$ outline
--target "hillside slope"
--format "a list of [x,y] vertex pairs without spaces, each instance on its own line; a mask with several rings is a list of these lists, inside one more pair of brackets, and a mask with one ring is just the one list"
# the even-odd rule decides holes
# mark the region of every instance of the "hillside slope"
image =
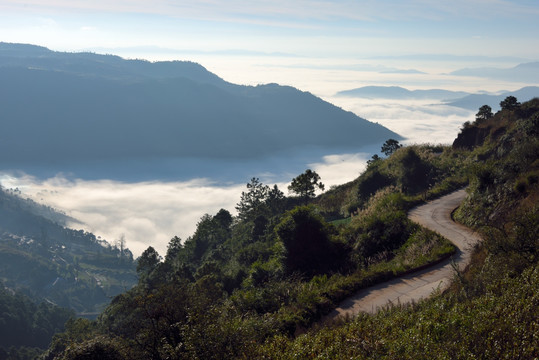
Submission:
[[465,190],[460,190],[410,210],[408,215],[411,220],[422,225],[431,230],[441,234],[455,245],[458,249],[455,254],[441,262],[398,278],[363,289],[344,301],[321,321],[334,321],[339,318],[357,316],[360,312],[375,313],[385,307],[395,304],[405,305],[427,298],[435,291],[442,291],[449,286],[454,275],[455,266],[463,271],[469,264],[474,247],[479,244],[480,237],[470,229],[454,222],[451,218],[452,213],[467,195]]
[[[0,280],[8,288],[23,292],[37,301],[46,301],[62,307],[69,308],[80,314],[87,313],[96,315],[109,303],[110,298],[132,287],[136,282],[135,264],[131,252],[127,249],[118,249],[88,233],[81,230],[72,230],[44,217],[17,194],[0,188]],[[57,216],[52,216],[53,210],[48,208],[49,218],[61,218],[61,214]]]
[[450,289],[428,300],[411,305],[397,305],[373,315],[361,314],[353,320],[318,330],[292,340],[276,337],[262,346],[253,356],[262,358],[268,356],[277,359],[310,358],[401,359],[433,358],[452,359],[489,358],[534,359],[539,356],[539,325],[537,321],[537,310],[539,306],[539,169],[539,99],[535,99],[511,110],[502,110],[487,120],[478,120],[463,127],[459,139],[472,138],[475,142],[454,141],[452,158],[465,156],[459,166],[469,175],[469,185],[465,200],[454,214],[455,218],[480,232],[483,242],[473,250],[470,267],[456,271]]
[[397,134],[328,103],[308,93],[289,87],[272,84],[256,86],[238,86],[224,81],[197,64],[186,62],[161,62],[153,63],[137,60],[125,60],[118,57],[83,53],[77,54],[53,52],[43,48],[26,45],[0,43],[0,107],[2,111],[3,136],[0,145],[0,169],[19,168],[29,164],[53,167],[74,163],[91,165],[102,160],[121,162],[132,160],[151,161],[170,158],[255,159],[293,150],[314,147],[329,149],[356,148],[363,145],[382,142],[388,138],[400,138]]
[[[286,197],[276,187],[270,188],[253,179],[241,197],[239,218],[234,219],[226,209],[200,219],[195,234],[184,241],[173,237],[163,262],[151,246],[144,252],[139,263],[139,284],[131,290],[116,297],[95,323],[81,323],[57,337],[43,358],[61,357],[72,360],[83,354],[105,354],[113,358],[139,359],[190,358],[196,359],[257,358],[287,359],[306,358],[410,359],[423,358],[468,359],[513,358],[532,359],[539,356],[537,313],[539,302],[538,238],[539,228],[539,161],[539,103],[537,99],[508,110],[502,110],[487,121],[479,121],[463,126],[463,133],[477,129],[484,135],[462,148],[424,145],[396,148],[388,158],[372,157],[364,173],[354,181],[332,189],[315,199]],[[424,201],[450,192],[467,184],[468,195],[455,215],[460,221],[481,232],[483,243],[474,249],[469,268],[457,270],[449,289],[417,304],[396,306],[372,315],[361,314],[354,319],[323,328],[311,328],[312,324],[337,306],[340,301],[359,290],[447,257],[455,249],[440,236],[409,221],[405,211]],[[328,224],[338,214],[351,216]]]

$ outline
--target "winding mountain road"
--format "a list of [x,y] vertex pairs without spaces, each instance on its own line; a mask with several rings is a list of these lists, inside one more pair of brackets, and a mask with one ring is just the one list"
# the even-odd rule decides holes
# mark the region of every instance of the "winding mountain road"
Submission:
[[480,237],[470,229],[454,222],[451,217],[451,213],[455,210],[466,196],[466,192],[462,189],[410,210],[408,216],[411,220],[444,236],[456,245],[458,250],[451,258],[425,269],[364,289],[342,302],[339,307],[325,317],[322,322],[346,316],[355,316],[360,312],[375,313],[379,308],[389,304],[407,303],[428,297],[435,290],[447,287],[454,275],[453,262],[462,270],[469,262],[474,245],[480,241]]

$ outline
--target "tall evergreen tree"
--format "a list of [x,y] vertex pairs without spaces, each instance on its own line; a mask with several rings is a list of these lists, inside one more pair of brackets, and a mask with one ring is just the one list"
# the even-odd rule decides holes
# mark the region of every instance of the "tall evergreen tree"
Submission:
[[288,188],[291,192],[295,193],[302,198],[311,198],[315,196],[315,191],[318,189],[322,191],[324,190],[325,186],[320,180],[320,176],[314,171],[307,169],[306,171],[298,176],[292,180],[291,184]]

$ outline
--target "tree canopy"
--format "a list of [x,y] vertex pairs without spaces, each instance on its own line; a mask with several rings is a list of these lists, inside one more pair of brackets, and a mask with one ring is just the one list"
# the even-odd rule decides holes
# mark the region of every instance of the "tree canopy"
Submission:
[[283,262],[285,272],[290,274],[296,272],[311,275],[328,271],[331,267],[335,265],[336,245],[330,240],[331,228],[320,215],[316,213],[312,207],[306,206],[300,206],[288,212],[276,228],[276,232],[284,246],[285,252]]
[[326,188],[320,180],[320,176],[314,171],[307,169],[306,171],[298,176],[292,180],[291,185],[288,186],[289,191],[298,195],[302,198],[311,198],[315,196],[315,191],[318,189],[322,191]]
[[402,147],[402,146],[397,140],[393,139],[389,139],[382,145],[381,150],[386,156],[390,156],[392,154],[398,149]]
[[268,196],[270,190],[269,186],[265,185],[257,178],[253,177],[247,185],[247,191],[241,193],[240,202],[236,205],[236,209],[240,218],[245,219],[249,218],[265,201]]
[[31,346],[44,348],[48,345],[54,333],[64,329],[64,324],[70,317],[74,316],[74,312],[65,308],[61,308],[47,302],[36,303],[29,297],[19,292],[15,292],[5,287],[4,283],[0,283],[0,346],[7,348],[11,346]]
[[261,215],[268,215],[268,214],[280,211],[284,196],[283,192],[275,185],[271,188],[267,185],[263,184],[259,179],[253,177],[247,185],[247,191],[242,192],[241,195],[240,202],[236,205],[236,209],[238,212],[238,217],[242,220],[253,220]]
[[493,117],[492,108],[488,105],[484,105],[480,107],[478,112],[476,115],[476,121],[479,122],[484,121],[489,119]]
[[507,96],[504,100],[500,102],[500,106],[502,110],[513,110],[520,106],[521,105],[520,102],[518,102],[516,97],[512,96]]
[[160,262],[161,258],[157,251],[153,247],[149,246],[142,254],[138,260],[137,271],[139,275],[149,274]]

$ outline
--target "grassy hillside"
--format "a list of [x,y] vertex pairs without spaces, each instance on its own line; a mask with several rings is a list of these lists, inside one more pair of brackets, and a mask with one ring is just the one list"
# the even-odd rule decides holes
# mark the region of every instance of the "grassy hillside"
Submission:
[[[421,145],[395,149],[388,158],[373,157],[364,173],[354,181],[332,189],[317,198],[288,198],[276,187],[271,188],[252,178],[237,207],[239,215],[234,219],[226,209],[201,218],[195,233],[184,241],[173,237],[163,262],[153,248],[148,248],[138,262],[139,283],[136,287],[116,297],[95,323],[80,319],[69,325],[67,331],[57,336],[44,358],[74,359],[86,354],[117,359],[326,358],[385,358],[389,359],[416,358],[533,358],[539,356],[539,326],[537,322],[539,279],[537,265],[539,222],[537,199],[539,188],[537,176],[539,145],[539,101],[535,100],[500,112],[488,120],[465,124],[453,147]],[[321,329],[311,328],[313,323],[357,290],[450,255],[455,250],[445,239],[409,221],[405,213],[410,207],[467,184],[470,197],[456,214],[460,220],[481,232],[485,242],[475,250],[472,264],[466,271],[455,273],[455,281],[449,290],[419,304],[393,307],[373,316],[361,315],[355,319]]]
[[538,265],[539,235],[539,183],[538,179],[539,129],[539,100],[535,99],[511,110],[503,110],[490,119],[466,124],[454,145],[454,150],[464,147],[471,149],[465,155],[474,162],[465,167],[470,179],[469,197],[456,213],[456,218],[478,230],[485,241],[476,251],[471,266],[464,272],[455,274],[455,280],[448,292],[414,305],[392,307],[374,316],[363,315],[350,322],[313,332],[293,339],[278,335],[254,351],[253,357],[280,359],[304,358],[411,359],[435,358],[440,359],[536,359],[539,355],[539,325],[537,321],[539,305],[539,270]]

